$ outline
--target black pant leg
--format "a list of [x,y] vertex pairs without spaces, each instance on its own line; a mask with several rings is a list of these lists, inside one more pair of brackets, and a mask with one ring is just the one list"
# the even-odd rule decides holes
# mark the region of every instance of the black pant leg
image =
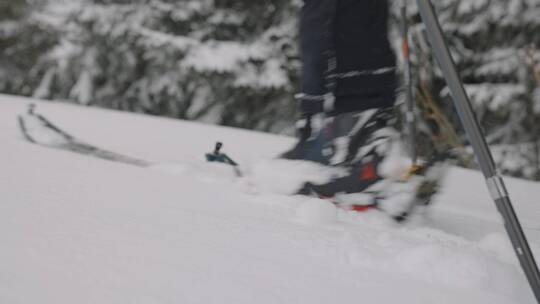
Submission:
[[304,0],[304,4],[301,11],[300,22],[300,47],[302,63],[302,72],[301,81],[302,93],[306,96],[300,100],[303,113],[317,113],[323,111],[323,102],[322,98],[328,91],[327,75],[329,62],[334,56],[334,47],[333,43],[335,11],[337,4],[337,0]]

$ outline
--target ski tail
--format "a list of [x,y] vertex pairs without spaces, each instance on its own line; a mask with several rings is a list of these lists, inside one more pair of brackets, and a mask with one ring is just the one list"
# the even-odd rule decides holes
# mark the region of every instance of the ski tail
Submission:
[[19,127],[24,137],[28,142],[42,146],[64,150],[84,155],[92,156],[100,159],[128,164],[143,167],[151,166],[150,162],[129,156],[110,151],[85,142],[78,139],[74,136],[65,131],[41,114],[36,113],[34,104],[30,104],[27,112],[17,117]]

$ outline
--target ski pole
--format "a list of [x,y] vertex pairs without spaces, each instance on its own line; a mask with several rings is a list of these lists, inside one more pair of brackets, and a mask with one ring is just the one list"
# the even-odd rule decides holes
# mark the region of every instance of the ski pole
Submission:
[[402,44],[402,49],[404,64],[404,83],[406,98],[406,108],[405,117],[408,134],[410,156],[412,160],[413,165],[415,165],[417,161],[416,136],[416,129],[415,125],[416,121],[415,116],[415,111],[414,98],[412,84],[410,54],[409,35],[409,30],[407,16],[407,0],[401,0],[401,22]]
[[528,281],[532,291],[538,303],[540,303],[540,273],[528,242],[513,207],[503,179],[498,172],[491,153],[472,109],[471,103],[458,74],[447,44],[444,38],[441,27],[430,0],[417,0],[418,6],[429,40],[452,96],[453,101],[486,180],[487,186],[499,212],[503,217],[506,230],[518,259]]

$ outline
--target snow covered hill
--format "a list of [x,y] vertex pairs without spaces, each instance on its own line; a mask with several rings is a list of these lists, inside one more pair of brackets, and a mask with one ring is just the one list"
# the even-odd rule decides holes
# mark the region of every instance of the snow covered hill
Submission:
[[[320,167],[308,164],[273,160],[274,156],[293,142],[289,138],[234,129],[26,99],[0,94],[0,303],[372,303],[535,303],[479,173],[461,169],[452,169],[433,207],[415,216],[409,224],[399,226],[377,211],[360,214],[338,210],[326,202],[287,195],[306,174],[316,176],[324,174]],[[81,139],[113,151],[152,161],[154,166],[141,168],[34,145],[26,142],[18,129],[16,115],[24,112],[29,102],[37,102],[39,111]],[[509,190],[535,253],[540,253],[540,187],[537,183],[508,179]],[[218,139],[226,144],[223,150],[249,168],[246,177],[238,180],[228,166],[206,163],[203,157]]]

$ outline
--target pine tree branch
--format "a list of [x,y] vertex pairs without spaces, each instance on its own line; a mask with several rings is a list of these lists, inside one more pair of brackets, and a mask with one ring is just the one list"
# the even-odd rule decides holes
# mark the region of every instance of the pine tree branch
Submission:
[[526,59],[526,63],[528,64],[532,71],[534,77],[538,86],[539,88],[540,86],[540,65],[538,61],[535,57],[535,54],[537,50],[534,46],[535,45],[529,45],[525,50]]

